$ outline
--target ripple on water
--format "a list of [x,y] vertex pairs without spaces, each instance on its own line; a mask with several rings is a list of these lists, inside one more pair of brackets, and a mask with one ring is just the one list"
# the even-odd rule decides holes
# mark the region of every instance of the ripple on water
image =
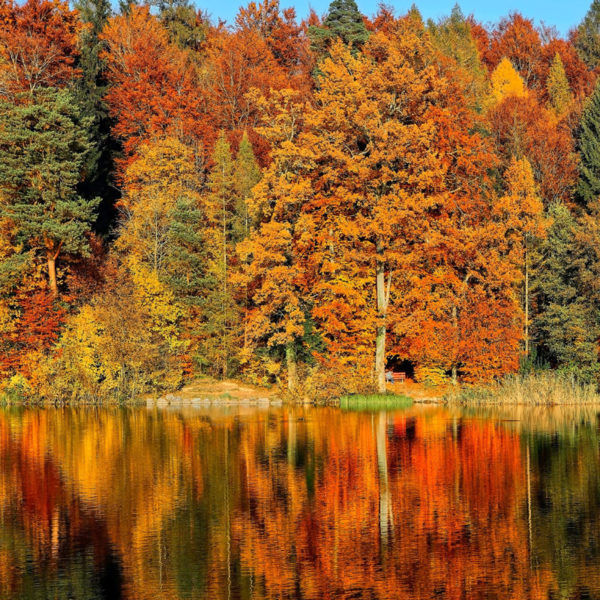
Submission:
[[177,599],[301,599],[559,598],[581,599],[600,596],[600,474],[598,413],[593,408],[462,410],[431,406],[383,411],[274,407],[96,410],[79,409],[0,411],[0,599],[74,598]]

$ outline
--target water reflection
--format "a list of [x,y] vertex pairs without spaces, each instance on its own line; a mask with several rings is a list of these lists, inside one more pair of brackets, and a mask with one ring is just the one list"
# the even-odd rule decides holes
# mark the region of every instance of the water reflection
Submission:
[[600,598],[600,470],[597,411],[539,410],[460,412],[437,407],[396,412],[356,413],[327,409],[235,409],[207,412],[104,409],[8,410],[0,412],[0,598],[251,599],[381,599]]

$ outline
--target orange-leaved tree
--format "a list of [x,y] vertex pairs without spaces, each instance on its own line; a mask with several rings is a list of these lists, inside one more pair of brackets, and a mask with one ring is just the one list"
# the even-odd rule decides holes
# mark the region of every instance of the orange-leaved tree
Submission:
[[[310,301],[298,246],[302,235],[298,223],[302,207],[313,194],[310,179],[304,175],[311,163],[307,154],[297,144],[307,106],[292,89],[275,92],[267,100],[256,88],[252,92],[252,100],[260,111],[262,124],[258,130],[273,147],[271,164],[247,201],[250,219],[254,224],[249,236],[238,245],[238,252],[244,269],[235,279],[248,291],[250,301],[245,318],[246,342],[242,356],[243,362],[248,362],[250,353],[260,343],[272,351],[285,353],[289,390],[297,387],[297,352],[304,331],[305,313]],[[271,372],[278,368],[279,361],[272,362]]]
[[541,105],[533,93],[523,97],[513,96],[507,97],[489,111],[488,117],[489,127],[496,144],[497,151],[503,159],[504,164],[507,168],[513,156],[527,158],[531,165],[536,183],[539,188],[539,192],[546,206],[559,200],[567,203],[571,202],[572,192],[577,179],[577,166],[573,136],[567,124],[558,120],[554,112]]
[[312,237],[306,249],[306,264],[315,281],[311,291],[317,300],[313,314],[331,351],[349,355],[355,368],[368,361],[379,391],[385,389],[384,372],[386,361],[388,324],[392,324],[398,347],[401,338],[404,354],[410,357],[415,337],[410,335],[415,319],[425,329],[434,317],[427,299],[439,297],[438,316],[444,315],[441,331],[448,331],[443,347],[449,367],[458,364],[458,314],[465,291],[476,279],[474,271],[485,268],[486,258],[479,252],[484,222],[489,213],[487,170],[495,163],[491,149],[475,131],[476,117],[461,98],[461,86],[447,78],[436,61],[436,52],[419,20],[409,18],[398,21],[394,35],[373,34],[361,54],[355,56],[341,44],[332,46],[330,58],[322,62],[315,107],[306,114],[306,128],[301,140],[315,164],[310,174],[313,179],[314,198],[304,205],[302,223]]
[[240,8],[235,20],[237,31],[244,32],[254,31],[265,41],[276,61],[286,70],[291,86],[296,89],[304,89],[308,90],[312,87],[310,73],[314,61],[310,51],[310,44],[304,23],[297,24],[295,9],[291,8],[280,10],[279,0],[264,0],[258,4],[252,1],[245,7]]
[[496,28],[492,31],[489,46],[483,55],[483,59],[488,65],[490,69],[494,69],[505,56],[514,65],[528,87],[543,87],[545,82],[537,79],[539,62],[542,58],[541,48],[542,44],[540,36],[533,24],[532,20],[524,18],[519,12],[511,13],[508,18],[502,19]]
[[110,84],[105,99],[114,120],[113,134],[123,144],[124,156],[119,162],[121,176],[134,158],[140,145],[154,137],[175,137],[196,150],[197,159],[201,162],[205,160],[214,139],[214,128],[206,116],[205,103],[199,87],[195,64],[188,53],[169,41],[168,32],[155,16],[150,14],[148,7],[132,6],[128,14],[115,16],[110,19],[101,35],[102,42],[107,46],[101,57],[106,61],[106,76]]
[[76,67],[78,38],[81,27],[77,12],[70,10],[68,3],[57,0],[28,0],[21,5],[11,0],[3,2],[0,8],[0,85],[4,88],[2,92],[14,95],[23,92],[35,93],[39,88],[50,87],[61,88],[66,86],[80,73]]
[[271,89],[282,89],[289,86],[288,78],[284,69],[275,59],[265,39],[254,29],[246,29],[235,32],[217,31],[208,39],[206,68],[208,75],[208,97],[210,102],[211,114],[217,126],[231,130],[242,130],[255,124],[256,108],[247,93],[252,88],[257,88],[267,95]]

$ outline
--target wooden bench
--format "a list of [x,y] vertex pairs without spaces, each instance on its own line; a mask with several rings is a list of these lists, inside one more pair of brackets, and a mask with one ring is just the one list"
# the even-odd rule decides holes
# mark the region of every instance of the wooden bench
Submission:
[[392,374],[394,382],[395,383],[403,383],[405,382],[406,374],[405,372],[393,372]]

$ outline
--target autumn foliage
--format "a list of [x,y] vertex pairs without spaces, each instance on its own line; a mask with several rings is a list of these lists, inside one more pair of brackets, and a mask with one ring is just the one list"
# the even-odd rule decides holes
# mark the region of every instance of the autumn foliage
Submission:
[[[420,381],[485,382],[515,371],[539,352],[549,366],[570,368],[556,349],[576,334],[546,327],[548,311],[571,310],[574,301],[557,282],[576,278],[590,315],[596,312],[594,203],[581,197],[583,175],[595,180],[594,154],[594,103],[589,101],[596,77],[570,41],[516,13],[487,28],[455,8],[448,18],[425,24],[415,8],[401,17],[383,6],[372,19],[363,18],[353,2],[334,1],[322,20],[313,13],[304,21],[272,0],[242,6],[233,24],[215,23],[188,4],[131,5],[113,13],[106,5],[74,11],[61,1],[29,0],[21,4],[6,0],[0,6],[0,136],[0,324],[3,334],[0,361],[5,378],[47,399],[54,393],[31,373],[45,373],[56,387],[88,400],[172,388],[194,375],[238,376],[255,383],[280,384],[301,395],[385,388],[384,370],[405,360]],[[566,233],[578,272],[555,277],[547,270],[552,261],[553,218],[563,208],[574,218]],[[120,322],[107,308],[113,304],[127,313]],[[590,329],[585,348],[596,347],[596,329]],[[596,350],[585,363],[598,364]],[[33,150],[44,145],[43,161]]]
[[0,8],[0,78],[4,93],[34,92],[43,87],[66,87],[81,73],[77,67],[78,46],[78,37],[82,27],[76,11],[70,10],[68,3],[57,0],[35,0],[21,4],[11,1],[3,2]]

